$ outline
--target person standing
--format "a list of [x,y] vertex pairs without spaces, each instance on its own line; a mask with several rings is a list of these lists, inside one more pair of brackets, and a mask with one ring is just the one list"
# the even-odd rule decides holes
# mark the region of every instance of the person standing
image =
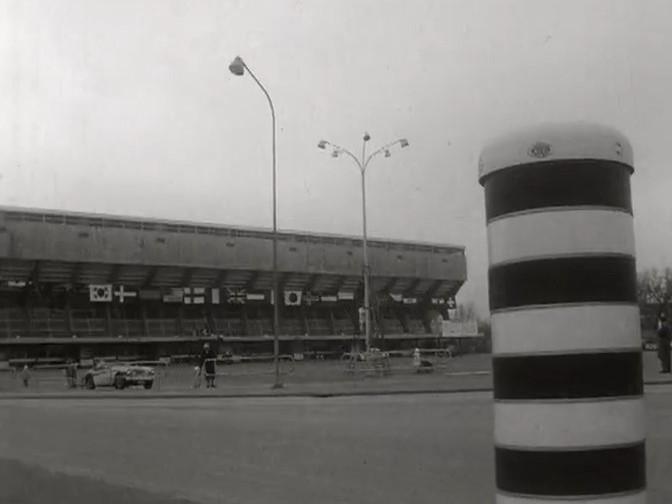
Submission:
[[210,346],[208,342],[203,345],[203,350],[201,354],[201,361],[200,366],[202,371],[205,375],[206,381],[206,388],[215,388],[216,386],[215,382],[216,374],[216,355],[213,349]]
[[661,365],[661,373],[670,373],[671,369],[671,351],[670,346],[672,333],[665,314],[661,314],[659,318],[658,339],[658,355]]

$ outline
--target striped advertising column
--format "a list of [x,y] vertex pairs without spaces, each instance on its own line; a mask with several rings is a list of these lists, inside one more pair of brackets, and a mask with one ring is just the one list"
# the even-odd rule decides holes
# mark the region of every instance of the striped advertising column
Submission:
[[497,504],[528,504],[547,503],[642,504],[646,501],[645,442],[641,346],[636,287],[635,251],[630,186],[633,164],[632,149],[627,139],[614,130],[584,123],[568,125],[547,125],[494,141],[482,151],[478,175],[485,191],[489,257],[489,297],[493,338],[493,362]]

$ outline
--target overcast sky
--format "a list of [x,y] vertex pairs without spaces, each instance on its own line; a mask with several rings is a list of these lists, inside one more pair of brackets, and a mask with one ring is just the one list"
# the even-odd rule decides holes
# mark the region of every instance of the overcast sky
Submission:
[[373,236],[466,245],[469,279],[458,300],[475,301],[482,314],[487,312],[487,252],[482,188],[477,184],[477,163],[481,147],[493,136],[542,121],[589,120],[618,128],[631,139],[635,152],[633,195],[639,268],[672,265],[672,209],[670,163],[672,108],[672,1],[520,0],[415,0],[267,0],[214,1],[0,0],[0,204],[271,227],[271,165],[270,114],[264,97],[249,77],[235,77],[227,71],[230,61],[239,53],[271,92],[278,115],[279,228],[353,234],[361,233],[360,179],[354,165],[346,159],[335,159],[315,147],[321,137],[360,152],[362,132],[369,131],[372,147],[406,136],[412,146],[372,162],[367,180],[369,231]]

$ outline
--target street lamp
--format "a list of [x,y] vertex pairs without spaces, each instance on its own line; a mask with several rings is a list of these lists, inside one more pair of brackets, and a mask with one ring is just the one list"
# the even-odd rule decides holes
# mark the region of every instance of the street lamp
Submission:
[[280,378],[279,361],[279,301],[280,297],[278,291],[278,269],[277,252],[278,244],[277,221],[277,180],[276,157],[276,123],[275,110],[270,95],[254,74],[239,55],[229,64],[229,69],[235,76],[243,76],[246,70],[262,91],[266,97],[271,110],[272,126],[272,168],[273,234],[272,269],[273,321],[274,351],[275,380],[273,388],[282,388],[283,385]]
[[337,158],[342,154],[346,154],[355,162],[359,169],[361,174],[362,207],[363,225],[363,277],[364,283],[365,347],[367,354],[370,349],[370,315],[369,270],[367,243],[366,189],[365,178],[366,170],[371,160],[378,154],[384,153],[385,157],[390,157],[391,153],[390,149],[396,145],[404,148],[409,146],[408,140],[404,138],[397,140],[382,147],[366,157],[366,146],[372,137],[366,132],[363,137],[362,155],[360,159],[348,150],[325,140],[320,140],[318,144],[318,148],[325,150],[329,147],[333,149],[331,155],[332,157]]

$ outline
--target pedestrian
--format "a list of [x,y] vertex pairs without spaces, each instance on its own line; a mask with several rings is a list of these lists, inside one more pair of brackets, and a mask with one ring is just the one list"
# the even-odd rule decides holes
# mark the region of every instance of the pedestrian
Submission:
[[21,379],[23,384],[26,389],[29,385],[30,379],[31,377],[29,367],[26,363],[22,370],[21,375]]
[[661,314],[659,318],[658,339],[658,355],[661,365],[661,373],[670,373],[671,369],[671,349],[670,347],[672,332],[667,321],[667,318],[665,314]]
[[215,380],[216,376],[216,355],[213,349],[210,347],[209,343],[204,343],[201,355],[201,360],[200,367],[206,378],[206,388],[215,388],[216,386]]
[[66,363],[66,367],[65,371],[67,382],[68,388],[77,388],[77,365],[72,359],[68,359]]

